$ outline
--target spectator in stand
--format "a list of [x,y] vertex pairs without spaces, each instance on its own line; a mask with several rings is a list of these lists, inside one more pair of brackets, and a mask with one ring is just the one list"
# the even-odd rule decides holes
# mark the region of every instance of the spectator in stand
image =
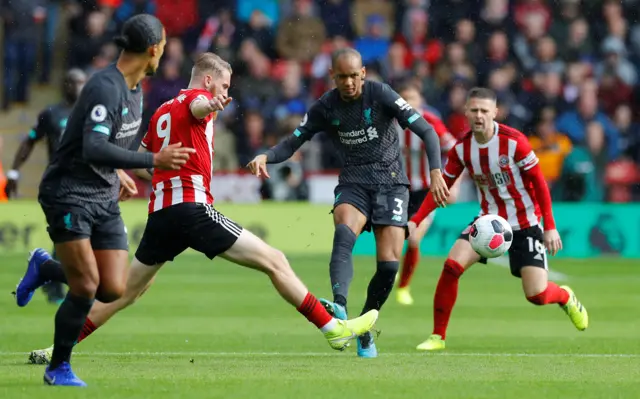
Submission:
[[99,52],[93,59],[90,65],[86,69],[87,76],[90,77],[94,73],[106,67],[117,59],[119,53],[119,49],[117,47],[114,43],[104,43],[101,48]]
[[482,42],[497,31],[507,32],[510,36],[515,30],[513,19],[509,16],[509,0],[485,0],[481,10],[480,11],[479,19],[477,22],[476,31],[478,32],[480,41]]
[[593,60],[594,52],[593,44],[590,37],[589,26],[585,18],[578,18],[572,22],[569,28],[567,41],[562,42],[558,42],[561,50],[561,56],[565,62],[580,61],[582,60],[591,62]]
[[[569,32],[574,29],[574,22],[581,18],[580,5],[580,0],[559,0],[559,10],[553,18],[549,31],[550,36],[551,35],[561,48],[560,53],[565,56],[566,45],[571,42],[572,33]],[[572,46],[576,44],[573,42]]]
[[476,29],[474,23],[468,19],[460,19],[455,26],[455,42],[459,43],[464,48],[466,55],[466,59],[471,63],[475,65],[478,63],[481,58],[481,47],[478,45],[476,37]]
[[151,77],[150,88],[147,93],[145,100],[148,109],[153,113],[165,102],[170,100],[175,97],[183,89],[187,87],[189,82],[180,76],[180,64],[179,60],[171,59],[167,59],[163,61],[158,76]]
[[388,27],[389,26],[393,26],[395,19],[395,8],[392,2],[387,0],[354,0],[351,12],[351,20],[352,26],[355,36],[361,37],[367,34],[367,21],[370,15],[379,15],[383,17]]
[[608,37],[602,44],[602,52],[605,58],[597,66],[595,72],[597,77],[599,78],[606,72],[611,71],[616,74],[621,81],[627,85],[632,86],[637,83],[637,72],[632,63],[628,61],[626,47],[624,43],[621,39],[614,37]]
[[590,68],[589,64],[578,62],[574,62],[570,64],[566,70],[566,82],[563,88],[563,98],[567,105],[574,105],[578,98],[580,93],[580,87],[587,77],[589,73]]
[[603,129],[606,141],[609,160],[615,160],[618,156],[620,151],[618,141],[619,133],[612,121],[602,112],[598,110],[598,103],[596,93],[583,89],[578,101],[577,109],[568,111],[560,115],[556,123],[557,130],[567,135],[575,145],[581,145],[585,143],[586,137],[586,129],[590,122],[598,122]]
[[506,33],[500,30],[495,30],[489,37],[486,47],[486,56],[483,61],[477,64],[478,81],[480,85],[486,85],[487,80],[491,71],[498,68],[504,67],[506,64],[511,62],[509,51],[509,40]]
[[572,151],[572,147],[571,140],[565,135],[557,131],[554,124],[555,114],[555,109],[552,107],[548,107],[541,111],[539,120],[536,125],[536,135],[529,138],[532,149],[538,157],[540,166],[547,181],[551,188],[560,177],[565,157]]
[[560,179],[552,191],[553,196],[556,200],[574,202],[600,202],[604,200],[604,186],[603,181],[607,157],[607,152],[605,148],[605,128],[598,121],[592,121],[586,125],[585,137],[586,135],[585,145],[576,145],[564,161]]
[[265,142],[266,124],[265,119],[259,110],[253,109],[248,109],[244,111],[242,123],[241,140],[237,144],[237,149],[239,157],[239,161],[241,165],[246,165],[259,153],[264,152],[267,148]]
[[23,103],[28,102],[30,81],[35,64],[36,49],[38,40],[38,29],[34,29],[34,25],[41,25],[45,20],[47,2],[43,0],[4,0],[0,5],[0,14],[2,18],[4,30],[3,56],[3,87],[2,109],[8,110],[12,101]]
[[381,69],[382,73],[385,77],[387,82],[390,83],[405,79],[410,72],[410,70],[406,65],[407,49],[402,43],[395,42],[390,45],[386,57],[381,62]]
[[565,66],[563,61],[559,59],[557,52],[557,47],[554,39],[550,36],[546,36],[539,39],[536,44],[536,64],[534,68],[539,71],[547,72],[551,72],[559,74],[563,74]]
[[367,33],[355,40],[354,45],[355,49],[359,51],[362,57],[363,64],[366,65],[376,62],[382,59],[388,52],[390,44],[389,35],[389,30],[385,20],[381,15],[375,14],[371,14],[367,19]]
[[629,105],[624,104],[617,107],[615,112],[614,121],[615,124],[620,133],[620,149],[623,157],[633,160],[636,164],[640,164],[640,124],[633,121],[632,112]]
[[319,0],[320,15],[326,29],[327,36],[331,38],[339,36],[349,39],[353,38],[353,31],[351,27],[351,17],[350,2],[347,0]]
[[616,111],[621,105],[631,103],[633,96],[633,91],[632,87],[624,83],[616,73],[611,69],[604,72],[600,78],[600,85],[598,89],[598,96],[602,109],[609,117],[613,117]]
[[294,9],[292,14],[285,18],[279,26],[276,41],[276,47],[280,56],[286,59],[306,62],[310,61],[319,53],[326,36],[324,25],[320,19],[312,14],[312,4],[311,0],[293,0]]
[[404,45],[406,49],[405,68],[411,68],[415,61],[419,60],[423,60],[434,66],[439,62],[443,55],[443,46],[440,40],[429,37],[429,21],[427,12],[423,9],[415,8],[408,11],[404,18],[401,31],[396,40]]
[[277,82],[271,78],[270,74],[271,70],[271,61],[263,54],[256,50],[255,55],[250,56],[248,62],[248,74],[237,78],[231,87],[233,91],[232,97],[237,100],[241,109],[247,108],[256,109],[268,116],[268,111],[272,109],[271,105],[278,97],[280,89]]
[[110,41],[106,33],[108,21],[105,14],[100,11],[93,11],[88,16],[86,20],[86,35],[72,37],[69,46],[68,64],[69,68],[75,68],[86,69],[91,65],[92,61],[99,53],[103,45]]
[[255,42],[261,52],[268,56],[270,58],[275,58],[277,54],[274,48],[274,43],[273,28],[270,21],[263,12],[259,10],[255,10],[251,15],[248,22],[239,24],[237,32],[235,32],[235,42],[234,47],[237,47],[238,40],[251,39]]
[[460,80],[456,80],[452,84],[447,92],[448,99],[445,108],[442,113],[445,117],[445,125],[449,128],[450,132],[456,139],[460,139],[470,128],[464,113],[466,101],[467,89],[465,82]]

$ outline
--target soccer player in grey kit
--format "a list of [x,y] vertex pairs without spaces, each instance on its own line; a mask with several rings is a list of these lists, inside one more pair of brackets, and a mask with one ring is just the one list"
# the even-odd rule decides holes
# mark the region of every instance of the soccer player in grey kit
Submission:
[[[397,273],[408,221],[409,182],[403,168],[396,124],[413,131],[424,140],[430,167],[433,196],[439,204],[444,204],[449,193],[441,173],[440,149],[438,136],[430,124],[392,89],[386,84],[364,80],[366,72],[360,55],[355,49],[347,48],[336,51],[332,57],[331,75],[337,88],[330,90],[314,103],[292,135],[250,162],[248,166],[255,175],[269,177],[265,164],[283,162],[294,154],[303,144],[319,132],[327,133],[345,160],[335,192],[335,201],[333,210],[335,230],[330,265],[330,275],[334,301],[322,300],[328,310],[338,318],[345,319],[348,291],[353,275],[352,251],[358,235],[363,231],[373,229],[376,240],[377,268],[368,288],[367,297],[362,314],[372,309],[379,310],[388,298]],[[377,357],[377,350],[371,332],[357,338],[359,357]]]
[[57,311],[55,319],[54,347],[51,361],[44,374],[44,382],[49,385],[64,386],[86,386],[73,372],[69,363],[72,350],[95,299],[105,302],[116,301],[125,289],[128,261],[128,242],[118,203],[121,189],[120,176],[116,169],[158,168],[165,169],[178,169],[186,163],[193,149],[181,148],[180,143],[169,146],[154,154],[127,150],[139,135],[142,116],[142,91],[140,84],[144,77],[156,71],[166,43],[164,27],[156,17],[140,13],[124,23],[121,36],[115,41],[123,50],[116,63],[94,74],[84,86],[77,103],[70,114],[66,129],[41,182],[38,199],[47,220],[49,234],[61,262],[54,261],[43,249],[32,252],[26,273],[16,289],[17,306],[25,306],[31,299],[35,290],[47,281],[62,281],[68,284],[69,292]]

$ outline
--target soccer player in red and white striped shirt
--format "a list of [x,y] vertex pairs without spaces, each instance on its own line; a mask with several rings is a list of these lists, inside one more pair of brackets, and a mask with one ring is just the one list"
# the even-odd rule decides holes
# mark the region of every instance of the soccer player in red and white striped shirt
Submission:
[[[568,286],[561,287],[548,280],[546,250],[554,256],[563,246],[554,221],[549,190],[539,165],[537,156],[532,150],[527,138],[517,130],[495,122],[497,111],[495,92],[484,88],[475,88],[469,92],[466,107],[466,115],[472,130],[459,140],[449,152],[444,174],[447,185],[451,186],[466,168],[476,182],[481,208],[479,216],[487,214],[498,214],[509,222],[513,230],[513,240],[509,252],[511,274],[521,278],[524,293],[528,301],[536,305],[558,304],[568,315],[577,329],[584,330],[588,325],[588,313]],[[438,282],[434,299],[434,327],[432,335],[417,347],[418,350],[444,350],[447,325],[457,296],[459,279],[464,272],[475,263],[487,261],[473,250],[469,242],[469,227],[462,233],[451,249]],[[414,229],[438,206],[429,193],[420,209],[411,219],[410,229]],[[544,233],[540,224],[544,221]]]
[[[119,299],[110,303],[94,303],[77,342],[81,341],[109,320],[114,314],[130,305],[149,288],[161,267],[190,247],[211,259],[219,256],[234,263],[261,271],[268,275],[279,294],[322,332],[333,349],[344,350],[354,338],[370,331],[378,317],[378,310],[372,310],[355,319],[349,320],[335,320],[297,277],[283,254],[214,209],[210,188],[214,150],[214,121],[217,114],[232,100],[228,95],[232,70],[229,64],[213,53],[203,53],[197,60],[193,69],[189,88],[181,91],[177,97],[160,106],[151,119],[150,127],[139,151],[158,152],[168,146],[185,146],[197,150],[179,170],[153,170],[135,172],[141,177],[152,178],[153,190],[149,203],[149,215],[143,236],[130,267],[125,291]],[[32,362],[47,362],[51,348],[32,352]]]
[[[421,205],[429,191],[430,183],[430,171],[426,154],[424,141],[408,129],[400,130],[400,143],[404,153],[404,164],[410,184],[410,193],[408,210],[409,214],[414,214]],[[410,282],[420,258],[420,243],[427,232],[432,223],[434,214],[432,213],[417,226],[414,234],[409,238],[400,273],[396,296],[397,301],[403,305],[412,305],[413,301],[409,287]],[[445,153],[457,142],[439,117],[425,109],[425,102],[418,87],[409,82],[400,86],[397,91],[413,109],[421,111],[423,118],[432,125],[440,140],[441,150]],[[460,184],[456,183],[450,190],[449,203],[455,202]]]

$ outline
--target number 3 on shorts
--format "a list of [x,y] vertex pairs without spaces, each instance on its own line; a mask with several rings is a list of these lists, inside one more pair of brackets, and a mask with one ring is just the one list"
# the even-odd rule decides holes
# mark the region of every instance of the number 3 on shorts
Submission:
[[396,215],[403,215],[403,205],[404,201],[403,200],[398,198],[394,198],[395,203],[396,205],[394,209],[393,210],[393,214]]

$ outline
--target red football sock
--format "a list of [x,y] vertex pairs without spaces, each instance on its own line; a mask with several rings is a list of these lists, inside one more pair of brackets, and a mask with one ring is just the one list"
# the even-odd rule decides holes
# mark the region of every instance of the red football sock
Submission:
[[416,267],[419,260],[419,249],[412,247],[408,247],[404,257],[403,265],[402,266],[400,279],[398,287],[400,288],[404,288],[408,286],[413,275]]
[[444,262],[444,267],[438,282],[434,298],[434,325],[433,334],[439,334],[444,340],[446,336],[446,331],[449,321],[451,313],[456,301],[458,290],[458,284],[460,276],[464,273],[464,268],[454,260],[448,259]]
[[94,332],[98,327],[96,327],[92,321],[88,318],[87,317],[85,323],[83,326],[80,334],[78,338],[77,343],[79,343],[82,341]]
[[536,295],[531,297],[527,297],[528,301],[536,305],[557,304],[564,306],[569,300],[569,293],[561,288],[553,282],[548,282],[546,289],[542,292]]
[[305,297],[301,305],[296,309],[312,323],[317,327],[321,328],[328,324],[333,318],[331,316],[317,299],[316,297],[309,292]]

